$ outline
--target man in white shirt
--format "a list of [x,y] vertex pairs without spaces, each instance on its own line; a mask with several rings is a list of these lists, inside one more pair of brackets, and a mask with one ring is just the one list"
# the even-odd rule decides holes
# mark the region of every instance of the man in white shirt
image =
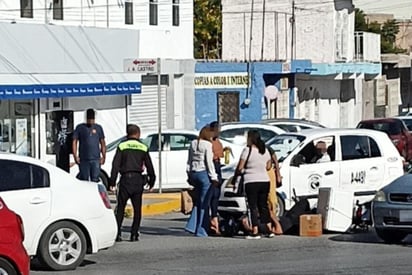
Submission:
[[329,162],[332,160],[327,152],[327,147],[325,142],[323,141],[318,141],[316,145],[317,155],[318,153],[318,158],[316,161],[316,163],[320,163]]

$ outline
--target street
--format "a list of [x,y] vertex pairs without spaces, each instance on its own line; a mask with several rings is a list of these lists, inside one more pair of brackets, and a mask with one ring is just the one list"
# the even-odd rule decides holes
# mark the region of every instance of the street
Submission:
[[[217,237],[201,238],[195,238],[183,231],[187,217],[179,213],[174,213],[153,217],[145,217],[142,222],[141,237],[139,242],[132,243],[128,241],[129,234],[124,231],[123,236],[124,241],[105,251],[101,251],[97,254],[87,256],[83,264],[74,271],[56,273],[60,275],[69,274],[222,274],[397,274],[411,274],[412,266],[410,259],[412,244],[412,237],[409,237],[403,245],[388,245],[383,243],[377,238],[372,230],[366,233],[346,234],[329,234],[316,238],[304,238],[296,236],[277,236],[272,239],[263,238],[259,240],[246,240],[240,237],[232,238]],[[32,275],[52,274],[57,272],[42,271],[39,267],[32,263]],[[128,231],[131,219],[126,219],[124,223],[124,229]]]

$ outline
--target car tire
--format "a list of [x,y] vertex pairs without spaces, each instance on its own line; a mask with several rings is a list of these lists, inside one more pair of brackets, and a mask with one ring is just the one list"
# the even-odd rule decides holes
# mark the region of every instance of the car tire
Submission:
[[86,237],[80,228],[72,222],[62,221],[63,222],[58,222],[48,227],[43,234],[39,244],[38,255],[39,261],[45,266],[55,271],[72,270],[76,268],[83,260],[87,250]]
[[404,232],[394,230],[380,229],[375,228],[375,230],[379,238],[380,238],[386,243],[399,243],[409,234]]
[[15,275],[17,275],[17,272],[12,264],[7,260],[1,257],[0,258],[0,274]]
[[279,217],[283,216],[285,212],[285,207],[283,199],[281,198],[279,194],[276,194],[277,198],[277,201],[276,216]]
[[100,171],[99,177],[99,181],[105,186],[106,190],[109,190],[108,182],[108,178],[104,172],[102,171]]

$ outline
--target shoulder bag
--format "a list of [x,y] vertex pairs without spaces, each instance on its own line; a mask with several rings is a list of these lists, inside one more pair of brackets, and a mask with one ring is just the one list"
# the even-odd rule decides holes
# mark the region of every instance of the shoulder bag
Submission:
[[[251,153],[252,149],[253,148],[249,147],[249,151],[244,165],[243,171],[239,173],[238,171],[235,172],[235,183],[237,187],[237,191],[235,193],[240,196],[243,196],[245,191],[244,182],[244,175],[247,164]],[[239,174],[236,175],[236,172],[237,173]]]

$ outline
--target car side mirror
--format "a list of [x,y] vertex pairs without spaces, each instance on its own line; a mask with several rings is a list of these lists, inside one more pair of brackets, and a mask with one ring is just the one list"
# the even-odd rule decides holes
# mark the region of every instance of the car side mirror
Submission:
[[302,155],[300,154],[298,154],[294,156],[291,161],[290,165],[295,167],[299,167],[300,165],[305,163],[305,157]]

